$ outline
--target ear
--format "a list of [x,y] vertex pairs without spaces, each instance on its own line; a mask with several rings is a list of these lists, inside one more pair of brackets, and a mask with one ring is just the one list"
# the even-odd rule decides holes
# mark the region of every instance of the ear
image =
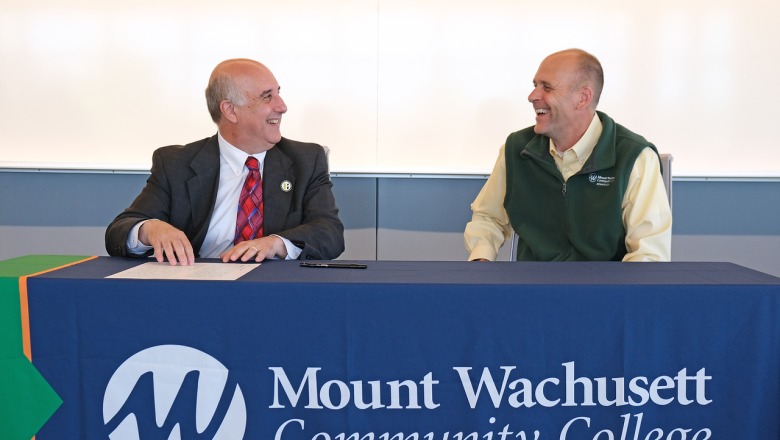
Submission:
[[583,109],[588,108],[591,106],[594,94],[593,95],[593,90],[589,85],[585,85],[580,88],[579,94],[579,100],[577,104],[577,109]]
[[220,108],[223,118],[228,121],[235,124],[237,121],[237,117],[233,103],[228,100],[222,100],[220,103]]

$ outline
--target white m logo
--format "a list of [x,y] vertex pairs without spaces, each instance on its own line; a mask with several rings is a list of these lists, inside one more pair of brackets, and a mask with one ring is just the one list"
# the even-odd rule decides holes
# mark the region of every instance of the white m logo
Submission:
[[[225,389],[229,372],[226,367],[208,354],[190,347],[177,345],[160,345],[143,350],[132,356],[119,366],[107,384],[103,404],[103,421],[107,424],[116,416],[130,396],[141,376],[152,372],[155,421],[158,427],[162,427],[171,409],[186,376],[193,371],[199,372],[195,410],[195,422],[197,433],[203,433],[212,421],[223,393],[231,391]],[[243,438],[246,426],[246,405],[240,388],[237,384],[223,421],[212,439],[217,440],[239,440]],[[110,440],[141,440],[135,413],[129,413],[109,435]],[[168,436],[168,440],[181,440],[181,426],[177,422]]]

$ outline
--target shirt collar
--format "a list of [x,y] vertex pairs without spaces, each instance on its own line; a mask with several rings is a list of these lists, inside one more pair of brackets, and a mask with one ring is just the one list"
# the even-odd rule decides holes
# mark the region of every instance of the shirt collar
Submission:
[[[231,171],[236,175],[240,175],[244,170],[246,160],[250,155],[231,144],[222,137],[221,133],[218,132],[218,140],[220,155],[222,159],[228,166]],[[251,155],[257,159],[260,165],[260,169],[262,169],[266,151],[257,154]]]
[[[582,137],[566,152],[571,151],[576,155],[579,162],[584,163],[591,154],[601,135],[603,128],[603,126],[597,114],[595,112],[592,120]],[[556,149],[551,138],[549,147],[551,155],[563,156],[564,153],[559,153]]]

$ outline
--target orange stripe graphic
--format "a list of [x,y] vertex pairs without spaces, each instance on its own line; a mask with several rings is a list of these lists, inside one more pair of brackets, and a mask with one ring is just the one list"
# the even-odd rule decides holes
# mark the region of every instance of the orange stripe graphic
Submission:
[[19,277],[19,289],[20,297],[21,319],[22,330],[23,350],[26,357],[32,362],[30,333],[29,322],[28,296],[27,285],[27,279],[30,277],[36,276],[61,269],[98,258],[97,256],[93,256],[84,259],[42,271],[32,274]]

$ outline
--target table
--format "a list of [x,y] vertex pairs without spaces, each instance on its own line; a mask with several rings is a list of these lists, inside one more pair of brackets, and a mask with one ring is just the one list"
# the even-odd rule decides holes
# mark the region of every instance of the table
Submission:
[[780,438],[780,279],[728,263],[490,263],[370,261],[366,270],[302,268],[295,262],[268,261],[237,281],[187,281],[108,279],[104,277],[139,264],[139,260],[102,257],[26,279],[32,363],[63,402],[37,433],[36,440],[67,438],[92,439],[180,438],[362,440],[655,439]]

